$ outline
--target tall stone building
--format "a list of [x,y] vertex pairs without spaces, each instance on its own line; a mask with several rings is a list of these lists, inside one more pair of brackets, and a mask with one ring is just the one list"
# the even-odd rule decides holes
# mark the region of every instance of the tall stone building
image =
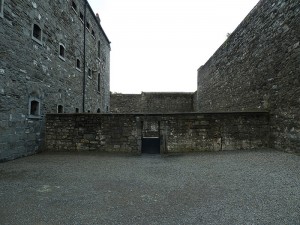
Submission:
[[300,47],[300,8],[299,1],[291,0],[261,0],[242,22],[226,41],[205,64],[198,69],[198,88],[197,92],[198,98],[198,111],[233,111],[264,110],[270,112],[270,130],[271,136],[270,147],[288,151],[300,151]]
[[62,0],[52,1],[36,0],[32,1],[24,0],[0,0],[0,161],[11,159],[31,154],[39,150],[43,144],[44,117],[46,113],[80,113],[84,112],[97,113],[108,112],[110,103],[110,42],[100,24],[100,17],[94,13],[86,0]]

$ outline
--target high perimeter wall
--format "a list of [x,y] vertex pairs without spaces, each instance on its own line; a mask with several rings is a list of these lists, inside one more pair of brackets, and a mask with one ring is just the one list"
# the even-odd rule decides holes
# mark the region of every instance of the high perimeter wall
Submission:
[[111,94],[111,106],[110,108],[112,113],[162,113],[185,112],[194,112],[194,97],[195,97],[194,93],[166,92],[143,92],[140,94]]
[[142,152],[141,145],[143,137],[152,137],[160,138],[160,153],[212,151],[265,148],[269,148],[269,119],[268,113],[260,112],[243,112],[241,113],[191,113],[169,114],[47,114],[46,119],[46,147],[47,151],[88,151],[111,152],[120,152],[140,154]]
[[199,111],[225,111],[262,110],[270,111],[271,136],[272,146],[278,149],[293,151],[300,151],[300,25],[300,3],[296,0],[261,0],[238,27],[230,36],[227,40],[205,64],[198,69],[198,102],[197,106]]

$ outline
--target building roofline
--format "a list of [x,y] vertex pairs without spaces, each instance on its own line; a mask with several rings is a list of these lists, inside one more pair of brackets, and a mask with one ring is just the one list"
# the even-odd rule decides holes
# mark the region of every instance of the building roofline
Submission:
[[100,23],[93,10],[88,1],[89,0],[85,0],[89,9],[92,13],[91,13],[100,29],[103,33],[105,38],[110,46],[111,43],[106,34]]

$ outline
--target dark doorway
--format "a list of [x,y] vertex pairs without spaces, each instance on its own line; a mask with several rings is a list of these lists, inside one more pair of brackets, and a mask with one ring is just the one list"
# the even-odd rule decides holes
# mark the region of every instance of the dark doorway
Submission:
[[155,137],[144,137],[146,138],[142,138],[142,153],[153,154],[160,154],[160,139]]

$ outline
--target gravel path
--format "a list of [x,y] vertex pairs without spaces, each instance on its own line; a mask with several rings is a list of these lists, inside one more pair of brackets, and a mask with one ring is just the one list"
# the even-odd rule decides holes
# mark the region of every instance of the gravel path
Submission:
[[95,224],[161,225],[166,224],[269,224],[300,224],[300,156],[276,151],[233,151],[168,156],[150,155],[134,156],[87,153],[59,153],[53,154],[45,153],[0,164],[0,225],[22,225]]

